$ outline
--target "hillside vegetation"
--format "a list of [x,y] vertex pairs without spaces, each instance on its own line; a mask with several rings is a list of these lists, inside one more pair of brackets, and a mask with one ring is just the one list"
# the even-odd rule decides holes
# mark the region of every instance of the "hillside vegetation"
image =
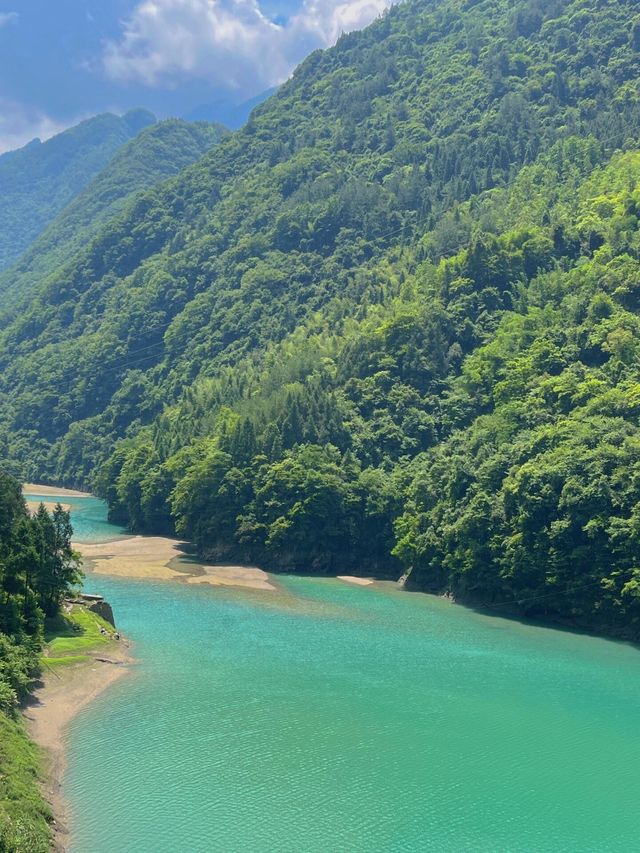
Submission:
[[0,272],[14,262],[64,206],[100,172],[120,147],[156,119],[153,115],[143,110],[134,110],[121,117],[106,113],[87,120],[53,137],[44,143],[35,140],[24,147],[0,158]]
[[[97,480],[116,518],[143,530],[173,530],[192,539],[208,557],[256,560],[275,568],[361,571],[394,576],[407,571],[412,588],[449,591],[466,600],[635,635],[638,626],[640,529],[639,409],[640,322],[637,201],[640,197],[640,152],[616,155],[610,165],[581,178],[593,144],[572,141],[558,145],[542,163],[524,169],[511,191],[497,191],[456,211],[461,226],[479,216],[496,224],[496,233],[477,233],[469,247],[436,264],[405,256],[392,266],[404,278],[401,295],[367,311],[363,320],[344,320],[338,306],[271,350],[259,368],[251,359],[223,372],[221,379],[201,379],[150,427],[120,444]],[[435,237],[429,233],[416,253],[425,253]]]
[[22,720],[17,711],[18,705],[27,695],[39,671],[45,619],[58,616],[62,598],[79,580],[78,558],[70,544],[72,532],[68,514],[58,505],[50,515],[42,504],[34,516],[29,516],[19,483],[0,472],[0,850],[10,853],[44,853],[50,849],[50,811],[39,792],[40,758],[36,749],[27,739]]
[[14,469],[69,485],[93,483],[109,502],[113,516],[136,530],[173,531],[193,539],[207,557],[258,560],[270,568],[408,576],[412,587],[450,592],[478,603],[637,637],[640,527],[638,452],[638,279],[640,23],[630,2],[445,1],[397,5],[367,30],[341,38],[334,49],[313,54],[245,126],[175,178],[138,198],[71,263],[53,274],[0,334],[0,441]]
[[0,295],[3,314],[19,303],[23,304],[31,292],[59,267],[71,261],[75,254],[91,241],[101,228],[130,204],[136,193],[154,186],[198,159],[228,132],[221,126],[202,122],[192,123],[171,119],[151,125],[121,147],[101,172],[77,195],[63,209],[13,266],[0,275]]

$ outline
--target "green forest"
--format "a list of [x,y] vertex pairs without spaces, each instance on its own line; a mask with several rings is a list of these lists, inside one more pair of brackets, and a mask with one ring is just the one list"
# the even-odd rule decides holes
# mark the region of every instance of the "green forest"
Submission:
[[50,811],[36,785],[40,772],[40,756],[25,734],[23,722],[17,712],[20,703],[24,701],[40,671],[45,622],[58,614],[62,599],[80,580],[79,557],[71,547],[71,527],[68,513],[58,504],[51,514],[41,505],[33,515],[29,514],[23,497],[21,483],[0,472],[0,768],[0,850],[42,853],[50,849]]
[[92,237],[63,247],[0,322],[0,452],[16,477],[94,489],[109,502],[111,518],[136,531],[169,533],[190,539],[208,560],[250,560],[272,570],[407,577],[407,588],[452,594],[460,601],[637,639],[640,634],[640,316],[640,88],[640,17],[633,2],[568,0],[406,0],[363,31],[341,37],[334,48],[313,53],[247,123],[169,179],[127,199],[106,221],[85,216],[81,196],[73,216],[89,223]]
[[[127,206],[139,191],[151,188],[197,160],[227,133],[221,126],[203,123],[189,123],[175,118],[153,124],[139,132],[134,138],[119,147],[106,165],[55,217],[12,266],[0,273],[1,314],[5,316],[4,323],[15,305],[23,304],[28,295],[38,288],[41,282],[93,238],[96,232]],[[84,152],[73,152],[71,163],[86,161]]]
[[109,162],[123,144],[137,135],[142,129],[155,121],[154,115],[144,110],[134,110],[121,117],[108,113],[93,117],[43,143],[38,138],[17,151],[9,152],[0,157],[0,271],[5,269],[21,255],[48,224]]

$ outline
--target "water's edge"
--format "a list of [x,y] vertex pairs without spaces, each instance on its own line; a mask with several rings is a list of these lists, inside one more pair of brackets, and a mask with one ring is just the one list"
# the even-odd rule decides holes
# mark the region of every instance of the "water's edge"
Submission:
[[57,853],[65,853],[71,840],[70,804],[63,791],[63,782],[68,763],[68,729],[80,712],[129,672],[124,660],[120,666],[93,660],[76,664],[60,673],[45,673],[22,712],[29,738],[39,747],[44,757],[44,776],[42,782],[42,791],[52,811],[53,850]]
[[[607,849],[624,850],[631,832],[628,816],[640,784],[631,773],[631,758],[640,758],[634,716],[640,709],[640,661],[630,644],[587,636],[570,626],[546,625],[448,601],[432,593],[409,597],[393,582],[375,582],[364,588],[327,578],[271,574],[275,591],[192,585],[181,578],[152,579],[89,574],[90,591],[107,595],[127,632],[139,644],[139,675],[106,697],[104,689],[86,699],[84,714],[68,719],[74,749],[62,738],[69,831],[58,842],[74,851],[136,848],[145,853],[176,849],[176,831],[187,832],[193,851],[210,849],[207,833],[215,826],[218,843],[237,850],[264,849],[285,836],[290,849],[383,849],[513,849],[516,837],[522,850],[591,849],[613,838]],[[183,816],[161,792],[179,790],[191,822],[179,829]],[[521,822],[527,842],[512,833]],[[144,787],[149,773],[153,776],[153,795]],[[297,812],[298,791],[306,809]],[[504,811],[504,821],[486,820]],[[163,684],[170,685],[172,708]]]
[[[130,641],[124,637],[120,650],[110,649],[108,660],[99,656],[56,670],[47,667],[45,658],[41,677],[21,712],[28,735],[43,754],[44,775],[41,783],[43,794],[52,811],[53,850],[57,853],[65,853],[71,840],[70,804],[63,792],[63,780],[68,764],[68,730],[79,713],[126,674],[133,659],[130,653]],[[87,500],[96,501],[95,495],[85,492],[26,482],[23,486],[23,494],[28,503],[36,504],[42,502],[47,505],[59,502],[70,506],[72,512]],[[114,535],[101,540],[104,544],[121,539],[124,533],[114,526]]]

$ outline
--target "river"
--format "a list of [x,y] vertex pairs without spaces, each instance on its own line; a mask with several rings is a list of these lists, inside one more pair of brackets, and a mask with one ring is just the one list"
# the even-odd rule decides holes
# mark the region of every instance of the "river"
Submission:
[[[277,576],[277,592],[198,587],[174,581],[138,581],[88,575],[85,589],[105,595],[113,606],[118,626],[133,642],[138,663],[129,674],[77,716],[69,732],[69,766],[63,789],[71,805],[74,853],[198,853],[208,851],[309,851],[624,851],[638,848],[637,805],[640,800],[640,653],[630,645],[488,616],[427,595],[404,593],[388,583],[359,588],[333,579]],[[91,497],[71,502],[78,541],[123,533],[107,525],[103,505]]]

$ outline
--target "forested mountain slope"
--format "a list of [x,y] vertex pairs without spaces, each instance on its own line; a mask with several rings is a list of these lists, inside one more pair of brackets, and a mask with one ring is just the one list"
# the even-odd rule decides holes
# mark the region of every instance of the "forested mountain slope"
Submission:
[[407,571],[412,588],[448,591],[474,602],[635,637],[640,636],[640,345],[639,249],[640,151],[616,155],[606,169],[593,168],[594,142],[574,140],[560,143],[521,174],[509,190],[496,190],[456,208],[453,218],[462,233],[483,222],[469,246],[437,264],[417,258],[430,252],[440,232],[428,233],[416,250],[377,267],[377,285],[393,291],[395,276],[403,281],[397,296],[363,310],[360,321],[346,317],[341,299],[268,353],[259,365],[251,358],[185,390],[182,400],[133,440],[123,440],[97,480],[114,514],[137,529],[173,530],[191,538],[208,557],[256,560],[275,568],[360,571],[393,576]]
[[[41,474],[89,475],[95,461],[93,444],[104,436],[104,446],[136,420],[151,418],[174,393],[202,370],[211,371],[282,337],[338,293],[355,307],[367,283],[364,267],[394,244],[410,242],[439,220],[455,201],[511,179],[522,165],[568,132],[592,133],[608,147],[624,144],[640,125],[637,83],[640,54],[628,24],[633,6],[619,0],[587,10],[582,2],[535,3],[492,0],[470,6],[457,0],[399,5],[368,29],[342,38],[334,49],[313,54],[278,93],[255,111],[252,121],[171,182],[141,197],[70,264],[48,278],[38,296],[0,334],[0,388],[7,405],[0,404],[0,422],[9,442],[9,456],[28,458]],[[58,469],[59,444],[68,435],[86,461],[65,472]],[[454,251],[459,243],[455,228],[443,233],[435,253]],[[113,407],[96,423],[81,424]]]
[[[634,415],[637,221],[640,31],[631,2],[446,1],[398,5],[368,29],[342,38],[334,49],[313,54],[241,130],[170,182],[141,197],[70,264],[50,277],[36,298],[0,334],[0,440],[17,469],[70,484],[89,481],[105,458],[96,482],[117,515],[136,529],[177,530],[210,556],[250,557],[274,568],[365,571],[392,576],[408,569],[412,584],[632,634],[637,630],[637,477],[624,482],[620,472],[634,464]],[[110,457],[113,440],[125,437]]]
[[189,123],[181,120],[171,119],[154,124],[146,128],[118,150],[113,158],[82,192],[73,198],[15,264],[0,275],[0,314],[19,299],[23,302],[26,295],[56,268],[69,261],[78,250],[87,245],[105,223],[123,210],[137,192],[154,186],[197,160],[228,132],[220,126],[203,122]]
[[145,110],[134,110],[121,117],[108,113],[96,116],[53,137],[44,143],[35,140],[24,147],[0,158],[0,271],[15,261],[62,208],[94,178],[111,159],[118,149],[147,126],[155,121],[155,117]]

